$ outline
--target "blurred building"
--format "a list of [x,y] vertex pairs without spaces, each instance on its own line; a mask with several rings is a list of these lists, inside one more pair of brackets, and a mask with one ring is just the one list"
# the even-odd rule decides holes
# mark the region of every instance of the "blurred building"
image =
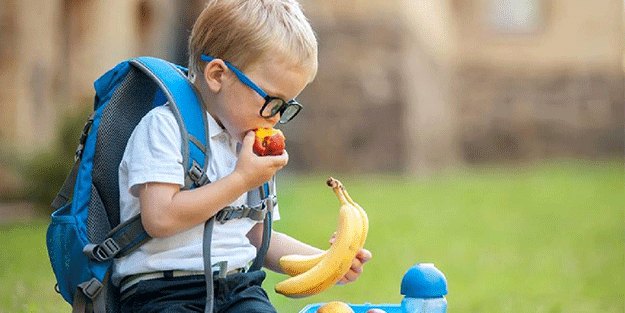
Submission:
[[320,71],[317,80],[305,91],[306,103],[314,103],[304,114],[314,120],[300,135],[302,151],[312,146],[314,150],[291,162],[303,160],[302,169],[320,159],[322,168],[360,170],[364,171],[391,170],[426,173],[463,163],[494,161],[542,159],[557,157],[599,157],[623,155],[624,109],[623,50],[625,35],[623,27],[623,2],[619,0],[584,1],[550,0],[463,0],[384,1],[340,1],[305,1],[320,38]]
[[52,143],[63,116],[79,111],[87,111],[92,105],[94,92],[93,81],[107,70],[126,58],[143,55],[152,55],[178,62],[185,61],[187,37],[193,22],[203,5],[203,1],[177,0],[88,0],[84,1],[64,0],[0,0],[0,141],[5,149],[17,149],[27,154],[47,147]]
[[[565,156],[599,157],[623,154],[624,98],[623,64],[624,56],[623,2],[619,0],[580,1],[554,0],[341,0],[301,0],[320,41],[320,65],[318,77],[298,98],[306,108],[291,125],[285,125],[292,169],[336,171],[385,171],[425,173],[465,163],[504,160],[524,160]],[[193,22],[205,1],[175,0],[80,0],[1,0],[0,7],[0,142],[28,153],[53,141],[61,116],[91,105],[93,80],[118,62],[132,56],[151,55],[165,58],[181,64],[186,64],[186,39]]]
[[468,161],[503,158],[546,158],[554,156],[588,156],[623,155],[624,86],[622,60],[625,34],[623,28],[623,2],[618,0],[587,1],[545,0],[483,0],[477,1],[457,0],[458,7],[453,12],[458,28],[460,62],[456,68],[457,90],[457,114],[462,158]]

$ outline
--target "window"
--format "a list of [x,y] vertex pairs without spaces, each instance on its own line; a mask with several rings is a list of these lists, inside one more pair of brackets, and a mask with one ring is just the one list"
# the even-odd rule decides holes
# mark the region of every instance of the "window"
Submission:
[[513,34],[531,34],[540,31],[543,23],[543,0],[489,0],[487,10],[487,20],[491,29],[496,33]]

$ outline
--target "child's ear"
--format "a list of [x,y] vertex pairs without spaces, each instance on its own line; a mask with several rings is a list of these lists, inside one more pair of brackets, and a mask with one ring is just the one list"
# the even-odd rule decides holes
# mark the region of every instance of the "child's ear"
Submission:
[[225,74],[227,67],[223,60],[219,59],[214,59],[207,63],[203,73],[207,86],[210,91],[214,93],[218,93],[221,89],[224,82]]

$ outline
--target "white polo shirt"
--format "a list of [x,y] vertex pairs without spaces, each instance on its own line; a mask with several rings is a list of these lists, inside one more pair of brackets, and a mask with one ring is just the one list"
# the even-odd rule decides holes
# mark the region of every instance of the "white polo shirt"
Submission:
[[[134,130],[129,140],[119,167],[120,209],[120,221],[124,222],[140,212],[137,186],[149,182],[173,183],[184,187],[184,172],[181,148],[181,134],[175,118],[168,105],[155,108],[146,114]],[[204,223],[197,226],[166,238],[153,238],[127,256],[115,260],[113,278],[114,284],[118,285],[123,277],[135,274],[169,270],[183,270],[200,271],[204,269],[202,252]],[[246,235],[256,222],[248,218],[231,220],[223,224],[215,223],[213,231],[211,250],[211,260],[214,264],[221,261],[228,260],[228,270],[247,266],[256,256],[256,249],[249,241]],[[210,156],[207,172],[209,180],[214,182],[228,175],[234,170],[237,159],[237,143],[207,112]],[[256,191],[244,194],[230,205],[240,205],[244,204],[257,205],[260,200]],[[277,205],[274,209],[273,220],[279,219]]]

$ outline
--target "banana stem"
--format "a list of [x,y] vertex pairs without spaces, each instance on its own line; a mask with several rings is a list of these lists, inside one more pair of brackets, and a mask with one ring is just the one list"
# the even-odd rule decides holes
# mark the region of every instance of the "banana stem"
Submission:
[[342,191],[343,187],[344,188],[340,181],[337,180],[332,177],[330,177],[326,182],[327,185],[332,188],[339,201],[341,205],[349,204],[349,202]]
[[341,186],[341,190],[345,197],[348,202],[355,206],[356,206],[356,204],[353,200],[349,195],[346,189],[342,184]]

